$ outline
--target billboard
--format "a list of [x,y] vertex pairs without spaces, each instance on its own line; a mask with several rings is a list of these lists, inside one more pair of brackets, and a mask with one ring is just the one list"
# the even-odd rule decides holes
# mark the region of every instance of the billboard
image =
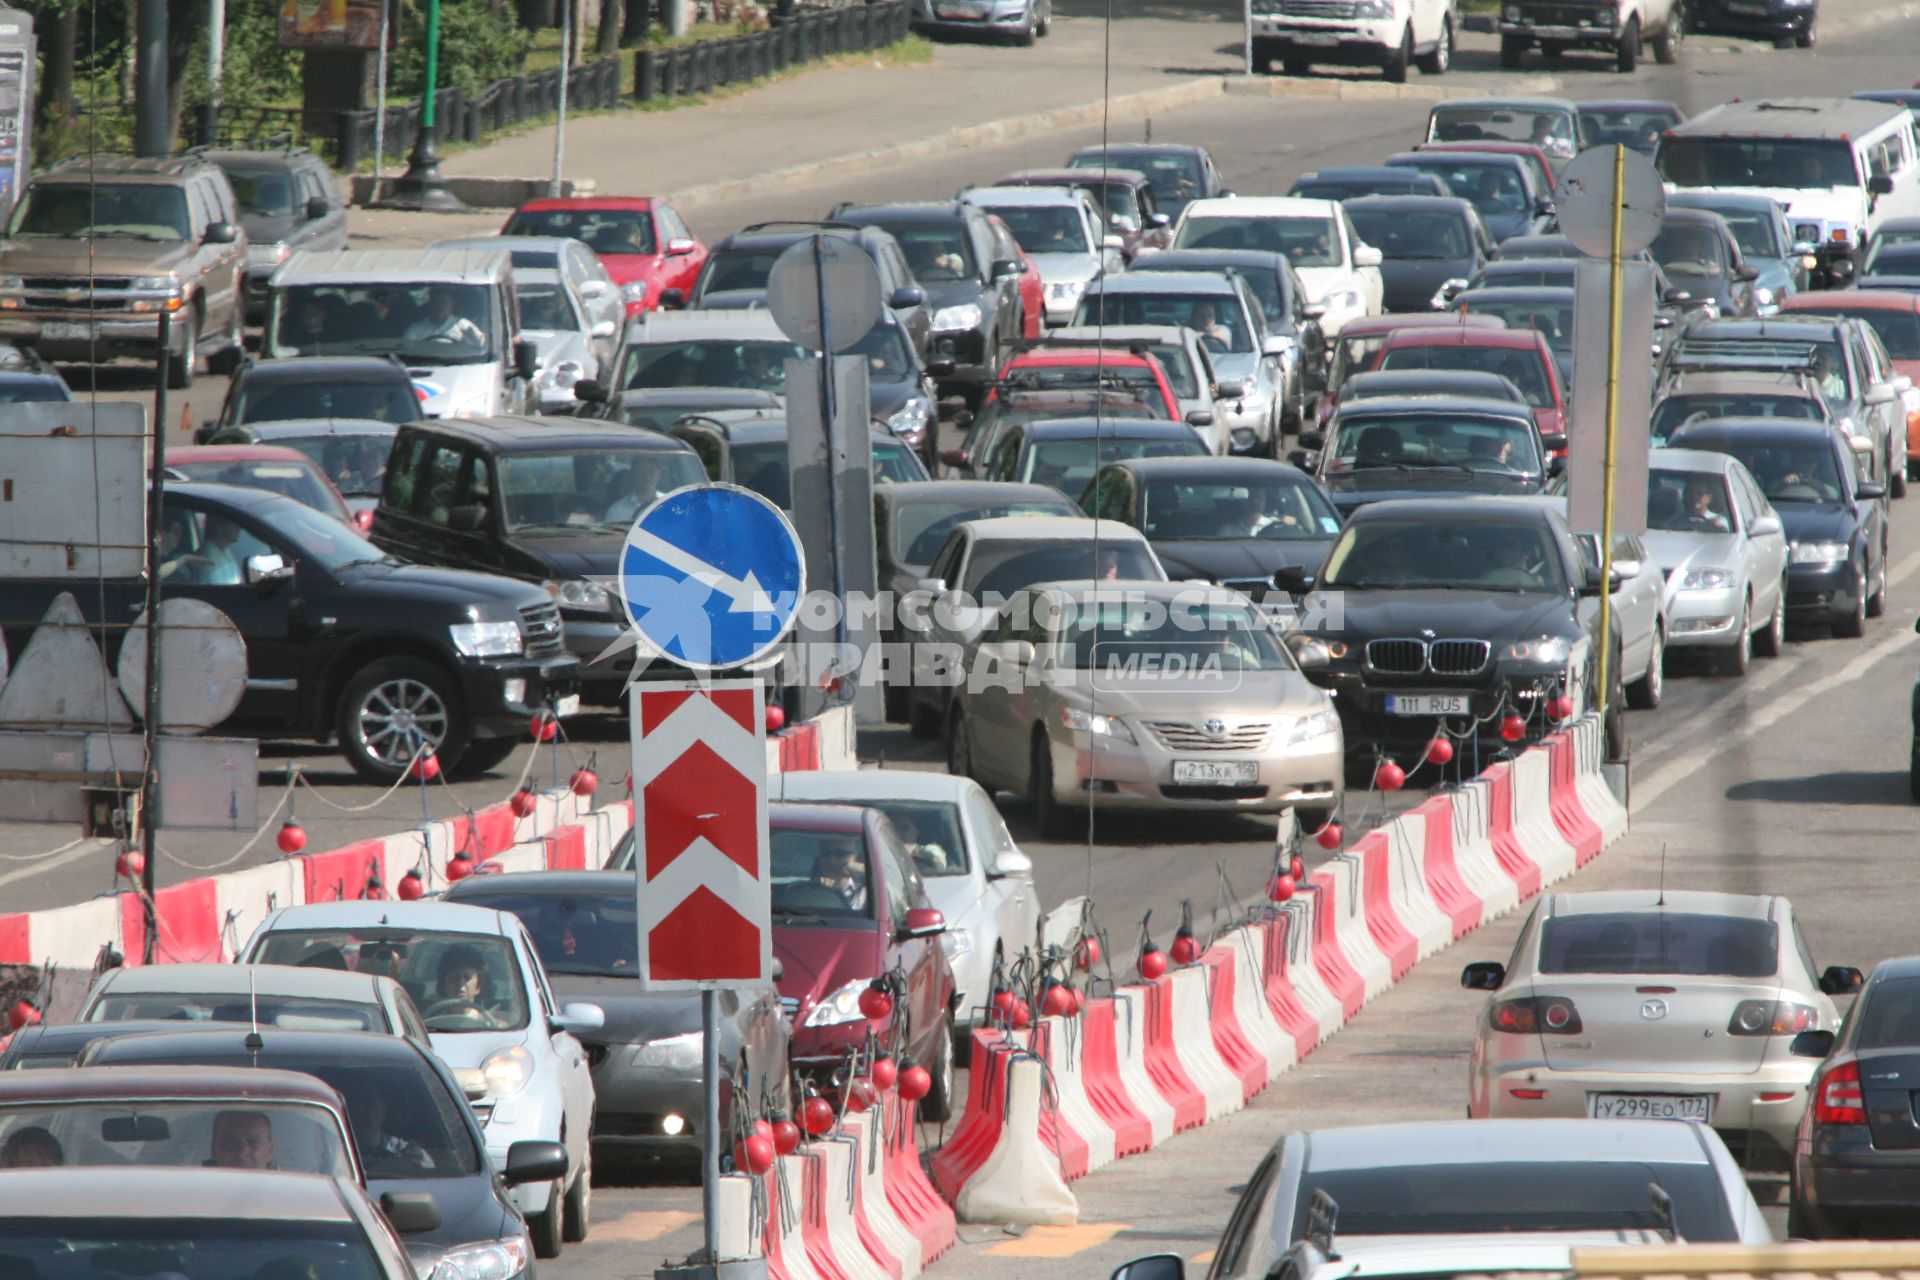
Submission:
[[279,43],[288,48],[351,49],[375,49],[379,43],[382,0],[282,0],[279,25]]
[[32,78],[34,55],[29,36],[27,44],[0,48],[0,218],[7,216],[29,171],[28,142],[31,126],[33,101]]

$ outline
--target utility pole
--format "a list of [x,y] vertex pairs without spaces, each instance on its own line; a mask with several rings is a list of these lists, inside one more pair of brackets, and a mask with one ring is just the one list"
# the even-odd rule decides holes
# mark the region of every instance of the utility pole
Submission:
[[390,193],[378,207],[422,211],[463,212],[467,208],[448,188],[441,173],[437,144],[438,127],[436,107],[438,62],[440,49],[440,0],[426,0],[426,22],[424,67],[419,130],[407,171],[396,181]]
[[144,158],[165,158],[172,150],[169,133],[168,74],[168,23],[167,0],[138,0],[136,19],[136,63],[134,147],[137,155]]

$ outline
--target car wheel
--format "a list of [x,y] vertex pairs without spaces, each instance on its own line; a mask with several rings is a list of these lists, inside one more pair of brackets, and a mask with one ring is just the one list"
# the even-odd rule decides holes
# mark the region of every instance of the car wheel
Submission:
[[1312,64],[1308,58],[1290,55],[1283,57],[1283,69],[1288,76],[1297,77],[1304,77],[1310,74]]
[[950,713],[947,720],[947,772],[954,777],[973,778],[969,731],[962,711],[956,706]]
[[591,1145],[585,1165],[566,1194],[563,1211],[562,1238],[565,1243],[580,1243],[587,1239],[591,1226]]
[[1638,17],[1629,18],[1618,43],[1616,55],[1617,70],[1624,75],[1636,70],[1640,54],[1640,29]]
[[169,388],[179,390],[191,388],[197,371],[200,321],[197,312],[187,308],[178,322],[183,332],[181,354],[176,355],[169,353],[166,360],[166,377]]
[[1908,491],[1908,477],[1906,468],[1894,466],[1890,449],[1886,468],[1889,479],[1889,495],[1896,499],[1904,498]]
[[474,739],[450,767],[450,771],[457,777],[470,777],[490,771],[506,761],[520,745],[521,739],[513,736],[502,736],[496,738]]
[[890,723],[905,723],[909,716],[909,689],[903,685],[891,683],[884,686],[883,694],[884,702],[884,714]]
[[938,707],[928,705],[924,702],[912,701],[909,705],[908,725],[911,736],[924,740],[931,740],[939,736],[943,725],[943,719]]
[[[1792,44],[1804,49],[1813,48],[1817,42],[1817,34],[1814,21],[1810,19],[1806,27],[1793,37]],[[1791,47],[1786,44],[1780,47]]]
[[1421,57],[1419,64],[1424,75],[1443,75],[1450,68],[1453,42],[1453,32],[1450,19],[1443,19],[1443,26],[1435,48],[1432,52]]
[[1868,580],[1864,568],[1856,569],[1852,585],[1854,601],[1851,611],[1843,615],[1836,615],[1833,621],[1833,634],[1842,638],[1858,638],[1865,632],[1867,609]]
[[236,299],[226,334],[223,341],[223,349],[208,360],[208,371],[223,376],[230,376],[238,370],[244,360],[245,352],[243,324],[244,302]]
[[1502,36],[1499,55],[1501,68],[1505,70],[1517,70],[1521,68],[1524,54],[1527,47],[1526,42],[1516,37]]
[[1867,616],[1871,618],[1881,617],[1886,613],[1887,592],[1886,547],[1883,540],[1879,561],[1879,573],[1877,586],[1873,588],[1868,596],[1866,610]]
[[560,1257],[563,1242],[562,1219],[564,1212],[563,1198],[565,1193],[564,1180],[556,1180],[550,1192],[547,1209],[543,1213],[526,1215],[527,1226],[536,1258],[552,1259]]
[[943,1026],[932,1039],[935,1058],[928,1068],[932,1083],[930,1090],[919,1104],[920,1118],[939,1123],[945,1123],[952,1115],[954,1091],[954,1047],[950,1026]]
[[1022,47],[1030,47],[1035,44],[1037,36],[1037,19],[1028,24],[1015,38],[1015,43]]
[[1412,41],[1410,25],[1403,32],[1401,41],[1393,54],[1383,67],[1383,77],[1386,82],[1399,84],[1406,82],[1412,60]]
[[1556,61],[1563,56],[1566,51],[1566,46],[1560,43],[1547,41],[1542,41],[1540,47],[1543,58],[1552,61]]
[[1743,603],[1734,643],[1717,655],[1719,669],[1722,675],[1733,677],[1744,676],[1750,668],[1753,646],[1750,625],[1751,599]]
[[1038,36],[1044,38],[1050,34],[1051,26],[1051,9],[1050,4],[1045,7],[1044,13],[1040,16],[1035,29]]
[[[1785,635],[1785,606],[1786,584],[1783,578],[1779,587],[1773,612],[1766,627],[1756,639],[1755,649],[1762,656],[1770,658],[1780,657],[1784,651]],[[1861,583],[1864,587],[1864,575]],[[1861,599],[1864,603],[1864,592]]]
[[459,761],[469,742],[465,710],[454,681],[438,667],[418,658],[400,657],[371,662],[347,683],[337,710],[335,726],[344,756],[359,775],[367,780],[388,785],[400,777],[422,744],[446,760]]
[[1910,753],[1910,797],[1914,803],[1920,803],[1920,734],[1916,734]]
[[1028,799],[1040,836],[1049,839],[1063,839],[1071,834],[1071,812],[1057,801],[1054,790],[1054,778],[1049,741],[1044,730],[1036,733],[1033,740],[1028,781]]
[[1662,699],[1664,684],[1664,666],[1666,643],[1664,628],[1656,625],[1648,667],[1642,677],[1628,686],[1626,690],[1628,705],[1634,709],[1647,710],[1658,708]]
[[1274,60],[1272,55],[1256,45],[1251,57],[1250,70],[1252,74],[1263,75],[1269,75],[1273,73]]
[[1630,746],[1625,714],[1623,691],[1616,688],[1614,695],[1609,697],[1605,714],[1603,727],[1605,754],[1605,762],[1614,764],[1625,763],[1630,759]]

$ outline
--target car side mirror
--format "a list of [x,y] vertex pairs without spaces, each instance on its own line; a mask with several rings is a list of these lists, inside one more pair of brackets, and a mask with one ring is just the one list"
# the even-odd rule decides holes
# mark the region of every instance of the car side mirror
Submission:
[[591,279],[582,283],[579,287],[579,292],[583,298],[596,298],[603,295],[607,290],[607,282],[597,279]]
[[1612,571],[1622,580],[1638,577],[1643,568],[1642,561],[1627,559],[1615,559],[1612,563]]
[[614,322],[610,320],[601,320],[591,325],[590,334],[595,339],[614,337],[618,329]]
[[1544,217],[1551,216],[1555,213],[1555,206],[1553,200],[1545,195],[1536,198],[1533,207],[1535,215]]
[[670,257],[685,256],[692,254],[696,248],[696,242],[690,238],[680,237],[668,239],[665,248],[665,254]]
[[1313,573],[1304,566],[1296,565],[1282,565],[1273,572],[1272,580],[1275,588],[1291,595],[1303,594],[1311,589]]
[[663,310],[676,310],[683,309],[686,304],[686,295],[683,289],[669,289],[662,292],[659,299],[659,307]]
[[1547,460],[1545,473],[1548,479],[1557,479],[1566,473],[1566,460],[1564,456],[1555,456]]
[[597,379],[579,379],[573,385],[573,393],[576,399],[588,403],[603,403],[609,398],[605,385]]
[[1884,498],[1887,493],[1885,486],[1871,481],[1862,481],[1855,487],[1855,497],[1860,500],[1878,500]]
[[1688,291],[1675,288],[1669,288],[1662,293],[1663,302],[1677,305],[1689,303],[1693,300],[1692,294]]
[[997,855],[989,878],[996,879],[1030,875],[1033,870],[1033,862],[1029,856],[1020,851],[1012,849],[1004,849]]
[[1795,1056],[1817,1059],[1821,1059],[1830,1055],[1835,1041],[1835,1032],[1828,1030],[1810,1030],[1797,1033],[1789,1044],[1789,1052]]
[[1824,994],[1835,995],[1857,993],[1864,985],[1863,973],[1856,967],[1835,965],[1828,967],[1821,975],[1819,982],[1820,989]]
[[1189,410],[1183,417],[1188,425],[1197,428],[1203,428],[1212,426],[1215,420],[1215,416],[1212,412],[1202,409]]
[[306,202],[304,207],[305,219],[310,220],[318,220],[327,216],[332,209],[324,197],[311,197]]
[[1471,990],[1496,991],[1503,985],[1506,974],[1504,965],[1498,962],[1475,962],[1467,964],[1461,973],[1461,987]]
[[927,907],[909,909],[897,933],[898,940],[935,937],[945,932],[947,927],[944,916],[939,910]]
[[1296,663],[1303,671],[1323,669],[1332,663],[1332,653],[1327,641],[1296,634],[1289,646],[1290,651]]
[[238,238],[238,229],[232,222],[216,221],[207,225],[203,233],[203,241],[209,244],[233,244]]
[[538,352],[536,347],[530,340],[520,339],[515,341],[512,350],[514,372],[522,379],[530,381],[534,378],[538,365]]
[[564,1177],[568,1171],[569,1161],[565,1147],[557,1141],[539,1140],[523,1140],[512,1143],[508,1150],[502,1177],[509,1186],[552,1181]]
[[1171,219],[1168,214],[1161,212],[1156,212],[1147,216],[1147,224],[1155,228],[1165,228],[1171,226]]
[[1754,520],[1749,528],[1749,536],[1756,537],[1774,535],[1782,532],[1782,523],[1776,515],[1763,515]]
[[889,306],[895,309],[906,309],[923,304],[926,300],[925,290],[916,285],[905,285],[895,289],[889,298]]
[[353,511],[351,525],[364,535],[371,532],[374,521],[374,509],[367,508]]
[[1323,432],[1315,430],[1308,430],[1298,433],[1298,443],[1301,448],[1307,450],[1318,450],[1323,448],[1325,444],[1325,436]]
[[939,456],[942,463],[950,467],[963,468],[970,466],[970,456],[964,448],[949,448],[941,451]]
[[1311,321],[1318,321],[1326,315],[1326,308],[1324,304],[1314,303],[1302,306],[1300,310],[1302,318]]
[[998,280],[1020,276],[1022,270],[1022,264],[1017,260],[1009,259],[993,261],[991,273],[993,279]]
[[1541,434],[1540,441],[1543,449],[1549,453],[1562,453],[1568,448],[1568,436],[1563,432],[1546,432]]
[[1890,195],[1893,190],[1893,182],[1891,176],[1882,174],[1870,176],[1866,189],[1871,196]]
[[1618,591],[1628,578],[1634,575],[1626,573],[1620,565],[1616,563],[1608,568],[1608,589],[1610,594]]
[[259,584],[291,578],[294,570],[286,564],[282,556],[270,553],[248,557],[245,563],[246,580],[250,584]]
[[574,1032],[599,1030],[603,1028],[606,1020],[603,1008],[597,1004],[587,1003],[571,1003],[563,1006],[550,1022],[556,1031]]
[[478,504],[468,504],[450,508],[446,521],[451,531],[467,533],[478,532],[484,529],[487,523],[488,512],[485,506]]
[[777,982],[785,978],[784,962],[777,956],[772,961],[771,977],[773,981]]
[[1663,315],[1658,315],[1654,318],[1653,327],[1656,329],[1668,329],[1672,327],[1674,322],[1672,317]]
[[1353,260],[1356,267],[1367,268],[1377,268],[1382,264],[1383,255],[1380,249],[1374,246],[1366,244],[1359,244],[1354,249]]
[[1864,396],[1864,403],[1869,406],[1878,406],[1892,403],[1896,398],[1898,393],[1889,383],[1879,383],[1872,386]]
[[1103,250],[1124,251],[1125,243],[1124,238],[1116,234],[1108,234],[1102,237],[1101,246]]
[[1184,1261],[1178,1254],[1158,1254],[1139,1258],[1124,1264],[1111,1273],[1110,1280],[1185,1280]]
[[937,378],[949,377],[955,372],[956,364],[953,359],[943,357],[935,359],[927,363],[927,371],[930,376]]
[[1239,379],[1223,379],[1215,384],[1215,395],[1217,399],[1233,400],[1243,397],[1246,393],[1246,381]]
[[396,1233],[403,1235],[421,1234],[437,1230],[442,1224],[442,1216],[436,1199],[432,1194],[425,1192],[389,1192],[381,1195],[379,1201],[380,1209]]
[[1735,278],[1744,282],[1750,282],[1759,278],[1758,268],[1748,263],[1743,262],[1735,272]]
[[1583,567],[1582,575],[1577,594],[1581,596],[1599,596],[1603,585],[1602,571],[1598,565],[1588,565]]
[[930,577],[920,579],[916,588],[936,597],[946,594],[948,590],[948,582],[943,578]]
[[1286,336],[1273,335],[1265,338],[1262,343],[1262,355],[1275,357],[1284,356],[1290,352],[1292,345],[1291,340]]
[[1289,463],[1304,471],[1313,472],[1317,469],[1317,458],[1306,450],[1302,449],[1292,449],[1288,454]]

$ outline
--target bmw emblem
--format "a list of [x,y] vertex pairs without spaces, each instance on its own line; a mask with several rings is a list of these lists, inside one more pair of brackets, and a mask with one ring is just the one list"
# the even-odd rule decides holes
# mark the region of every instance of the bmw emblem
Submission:
[[1218,737],[1224,736],[1225,726],[1223,721],[1217,718],[1206,720],[1204,727],[1209,736]]
[[1669,1011],[1668,1003],[1663,999],[1651,999],[1644,1002],[1640,1008],[1640,1015],[1645,1020],[1653,1021],[1664,1019]]

